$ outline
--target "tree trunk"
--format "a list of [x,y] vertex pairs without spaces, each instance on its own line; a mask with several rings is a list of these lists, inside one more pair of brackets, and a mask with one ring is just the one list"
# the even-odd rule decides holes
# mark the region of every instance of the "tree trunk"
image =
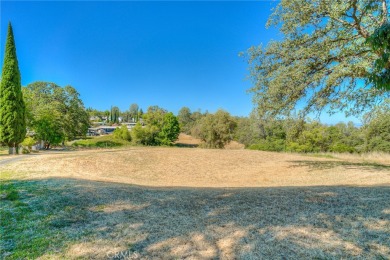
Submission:
[[9,153],[10,155],[17,154],[16,149],[16,147],[9,147]]

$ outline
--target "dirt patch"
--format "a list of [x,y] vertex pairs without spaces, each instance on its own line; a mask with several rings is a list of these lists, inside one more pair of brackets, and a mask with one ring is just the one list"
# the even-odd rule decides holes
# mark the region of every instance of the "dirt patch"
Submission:
[[186,134],[182,133],[180,133],[178,139],[175,143],[178,144],[187,145],[191,145],[198,146],[201,142],[201,140]]

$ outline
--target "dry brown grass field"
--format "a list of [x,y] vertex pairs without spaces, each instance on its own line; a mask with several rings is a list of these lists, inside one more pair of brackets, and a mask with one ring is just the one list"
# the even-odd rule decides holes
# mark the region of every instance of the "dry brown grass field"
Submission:
[[[47,259],[51,258],[122,259],[313,259],[353,258],[368,259],[390,259],[390,161],[388,156],[384,155],[367,158],[358,157],[328,158],[290,154],[231,149],[219,150],[191,148],[162,148],[130,147],[124,149],[48,152],[26,157],[22,160],[0,166],[2,179],[20,188],[19,200],[30,207],[39,220],[30,223],[30,228],[20,229],[19,235],[33,241],[39,235],[51,241],[30,254],[35,258]],[[24,253],[16,254],[17,240],[3,245],[3,257],[14,258]],[[46,228],[44,232],[37,232],[39,225]]]

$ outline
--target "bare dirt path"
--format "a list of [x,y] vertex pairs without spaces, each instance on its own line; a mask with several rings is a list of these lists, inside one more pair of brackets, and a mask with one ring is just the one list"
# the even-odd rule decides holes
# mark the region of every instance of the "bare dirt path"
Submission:
[[59,154],[63,154],[65,152],[61,150],[51,150],[47,151],[41,151],[38,153],[23,154],[15,155],[4,155],[1,157],[0,158],[0,170],[2,165],[3,166],[12,163],[17,162],[30,157],[35,157],[48,154],[51,155]]
[[0,160],[0,168],[1,170],[1,166],[5,165],[10,163],[19,161],[25,158],[27,156],[25,155],[17,155],[19,156],[14,156]]

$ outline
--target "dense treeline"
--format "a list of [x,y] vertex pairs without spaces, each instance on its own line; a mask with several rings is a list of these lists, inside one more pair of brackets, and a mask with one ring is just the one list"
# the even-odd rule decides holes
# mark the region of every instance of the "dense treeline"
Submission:
[[360,127],[355,126],[352,122],[346,123],[340,123],[333,125],[326,125],[319,122],[311,120],[285,119],[263,121],[259,119],[253,114],[249,117],[232,117],[226,112],[221,110],[213,114],[196,112],[192,113],[186,106],[179,111],[178,117],[181,127],[186,133],[202,139],[205,147],[214,148],[223,148],[225,144],[232,140],[235,140],[243,144],[250,149],[273,151],[304,152],[343,152],[356,153],[376,151],[390,152],[390,111],[388,106],[385,105],[372,111],[364,116],[364,124]]
[[239,141],[245,144],[248,148],[253,149],[275,151],[302,152],[343,152],[356,153],[376,151],[390,152],[390,114],[388,110],[386,113],[379,113],[365,122],[364,126],[358,127],[351,122],[347,123],[340,123],[333,125],[325,125],[316,121],[306,120],[308,121],[290,119],[270,121],[264,123],[260,123],[252,118],[240,118],[237,130],[234,137]]
[[[231,141],[235,140],[243,144],[250,149],[273,151],[302,152],[340,152],[357,153],[375,151],[390,152],[390,115],[389,102],[365,114],[362,127],[358,127],[351,123],[340,123],[333,125],[327,125],[311,120],[302,120],[291,118],[268,120],[262,120],[253,113],[248,117],[233,117],[227,111],[219,110],[213,113],[197,111],[191,112],[190,108],[184,107],[179,111],[177,116],[158,106],[150,106],[144,114],[137,104],[132,104],[127,111],[121,112],[118,107],[112,106],[111,110],[101,111],[91,108],[85,109],[77,91],[70,86],[61,87],[53,83],[43,82],[35,82],[23,88],[24,99],[26,104],[27,125],[35,140],[42,140],[50,144],[57,144],[85,136],[88,128],[98,121],[108,124],[114,124],[119,125],[124,122],[132,122],[137,123],[130,132],[124,124],[114,131],[113,137],[130,142],[135,145],[146,145],[150,146],[167,145],[173,145],[181,131],[203,140],[201,146],[207,148],[222,148]],[[25,141],[30,147],[34,140],[30,139]],[[89,121],[95,117],[95,122]]]
[[138,122],[143,117],[144,113],[142,109],[136,103],[130,105],[129,110],[122,111],[116,106],[111,107],[111,109],[102,111],[90,107],[86,109],[86,110],[91,120],[91,125],[103,122],[110,125],[114,124],[118,124],[124,122]]
[[[125,125],[116,129],[113,134],[114,138],[122,139],[136,145],[173,145],[181,131],[203,140],[201,146],[207,148],[222,148],[231,141],[235,140],[243,144],[250,149],[273,151],[302,152],[340,152],[357,153],[375,151],[390,152],[390,114],[389,103],[384,104],[368,113],[363,117],[363,124],[360,128],[351,123],[340,123],[333,125],[327,125],[311,120],[302,120],[291,118],[268,120],[262,120],[254,113],[247,117],[233,117],[226,111],[222,110],[212,113],[197,111],[192,112],[188,107],[182,107],[177,116],[158,106],[150,106],[144,114],[137,104],[132,104],[127,111],[121,112],[118,107],[112,106],[111,110],[101,111],[91,108],[85,109],[77,91],[70,86],[61,87],[53,83],[43,82],[35,82],[23,88],[23,95],[26,105],[27,125],[35,140],[42,140],[49,144],[59,144],[85,135],[89,126],[94,123],[89,120],[94,117],[108,124],[119,124],[125,122],[133,122],[137,124],[129,132]],[[29,147],[34,141],[30,139],[26,141]]]

